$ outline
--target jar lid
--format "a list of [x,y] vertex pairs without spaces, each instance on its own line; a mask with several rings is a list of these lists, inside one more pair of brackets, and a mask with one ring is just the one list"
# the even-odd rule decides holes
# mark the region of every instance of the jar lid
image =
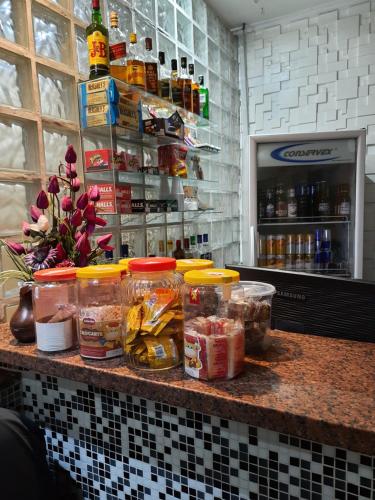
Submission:
[[202,259],[180,259],[176,261],[176,271],[179,272],[185,272],[195,270],[201,270],[214,267],[213,266],[213,262],[212,260]]
[[273,295],[277,292],[274,286],[270,284],[262,282],[250,281],[241,281],[240,284],[244,289],[245,297],[263,297]]
[[118,264],[105,264],[101,265],[93,265],[78,269],[77,272],[77,279],[85,279],[96,278],[101,279],[99,278],[121,277],[122,273],[126,271],[125,267]]
[[205,285],[224,284],[228,284],[240,281],[239,280],[240,278],[239,272],[227,269],[204,269],[206,270],[193,271],[189,271],[184,275],[184,279],[185,283],[196,285]]
[[129,263],[132,259],[133,260],[137,259],[137,257],[132,257],[134,258],[124,258],[119,260],[118,264],[123,266],[126,268],[126,272],[128,269]]
[[73,280],[76,278],[77,268],[73,267],[62,267],[60,268],[53,268],[36,271],[33,275],[35,281],[42,282],[64,281]]
[[176,259],[172,258],[164,257],[157,257],[153,258],[142,258],[131,260],[128,265],[130,271],[139,272],[148,272],[167,271],[176,269]]

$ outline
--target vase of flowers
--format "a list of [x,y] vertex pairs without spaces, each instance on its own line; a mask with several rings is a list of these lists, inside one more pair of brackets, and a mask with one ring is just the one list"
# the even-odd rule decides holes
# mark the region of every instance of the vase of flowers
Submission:
[[[100,198],[98,186],[91,187],[89,191],[77,196],[82,184],[77,176],[76,163],[77,156],[71,144],[66,151],[65,160],[65,165],[61,163],[58,168],[59,175],[54,175],[50,177],[47,189],[39,192],[35,204],[30,207],[29,214],[32,222],[24,221],[22,225],[24,239],[22,243],[6,240],[0,240],[0,246],[4,246],[16,269],[0,272],[0,283],[14,277],[26,285],[20,289],[20,307],[22,302],[30,304],[24,295],[29,291],[31,297],[31,285],[34,272],[43,269],[58,267],[82,267],[92,264],[96,264],[99,257],[106,251],[114,250],[109,244],[113,234],[106,234],[99,237],[94,240],[93,235],[96,227],[104,227],[108,222],[97,216],[96,204]],[[22,315],[18,309],[10,323],[12,332],[16,337],[16,330],[11,326],[22,322],[27,323],[27,319],[24,306]]]

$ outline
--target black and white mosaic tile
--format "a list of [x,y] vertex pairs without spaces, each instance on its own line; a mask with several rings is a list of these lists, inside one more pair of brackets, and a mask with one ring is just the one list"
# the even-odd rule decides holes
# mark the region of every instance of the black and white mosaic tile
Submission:
[[286,499],[337,500],[375,499],[375,458],[228,420],[164,404],[63,379],[26,372],[22,380],[24,408],[27,415],[37,420],[45,429],[49,459],[60,463],[82,487],[85,498],[113,500],[120,499],[249,500]]
[[13,410],[22,410],[22,395],[21,378],[20,374],[7,372],[3,370],[0,370],[0,407],[7,408]]

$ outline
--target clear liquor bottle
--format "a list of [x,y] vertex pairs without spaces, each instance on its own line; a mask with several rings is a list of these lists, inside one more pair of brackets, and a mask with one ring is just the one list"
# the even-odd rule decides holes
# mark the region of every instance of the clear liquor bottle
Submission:
[[159,54],[159,97],[160,97],[172,103],[171,84],[171,71],[166,67],[165,62],[165,53],[160,50]]
[[189,64],[189,74],[191,78],[192,83],[191,84],[191,100],[192,98],[191,108],[192,112],[198,115],[200,114],[200,100],[199,85],[194,79],[194,64]]
[[142,54],[137,43],[137,35],[134,33],[130,33],[130,41],[129,52],[127,60],[127,83],[145,90],[145,66]]
[[110,31],[109,35],[110,41],[109,49],[110,59],[110,75],[123,81],[127,82],[127,72],[126,49],[126,43],[122,34],[119,28],[118,20],[118,16],[116,12],[112,11],[110,14]]
[[192,111],[192,105],[191,92],[192,82],[187,72],[187,57],[181,57],[181,68],[179,80],[180,82],[180,86],[182,90],[182,95],[183,107],[188,111]]

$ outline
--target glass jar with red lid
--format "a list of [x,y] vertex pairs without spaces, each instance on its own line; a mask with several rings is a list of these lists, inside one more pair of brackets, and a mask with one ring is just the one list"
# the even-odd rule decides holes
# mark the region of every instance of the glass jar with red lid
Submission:
[[125,306],[125,339],[124,344],[125,356],[128,364],[134,367],[149,370],[158,370],[171,368],[181,363],[183,346],[183,324],[182,301],[180,286],[180,282],[176,273],[176,260],[172,258],[138,258],[129,262],[129,274],[123,284],[123,298]]
[[63,351],[69,349],[77,344],[77,323],[76,306],[77,302],[76,293],[76,268],[64,267],[66,268],[56,268],[41,270],[34,273],[35,282],[33,286],[33,309],[35,321],[36,333],[36,341],[38,349],[45,352],[50,352]]

